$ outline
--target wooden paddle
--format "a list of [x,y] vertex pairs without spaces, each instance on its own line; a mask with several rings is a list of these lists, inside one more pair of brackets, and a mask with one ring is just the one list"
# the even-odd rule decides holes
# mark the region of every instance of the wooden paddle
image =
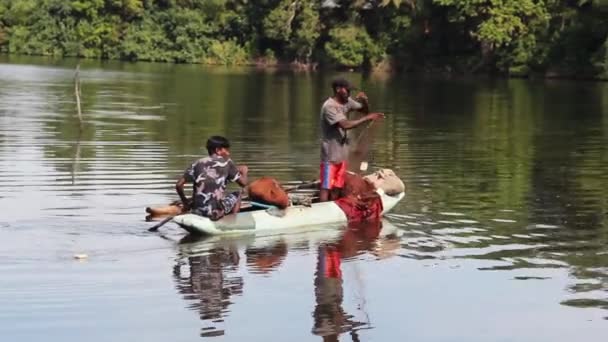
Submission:
[[162,226],[174,218],[176,216],[169,216],[157,224],[153,226],[148,229],[149,232],[154,232],[156,231]]

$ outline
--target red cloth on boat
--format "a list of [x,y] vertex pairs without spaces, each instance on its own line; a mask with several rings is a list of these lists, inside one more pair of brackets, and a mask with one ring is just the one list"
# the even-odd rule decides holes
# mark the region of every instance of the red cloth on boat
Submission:
[[350,195],[336,200],[335,203],[343,210],[347,217],[348,222],[356,222],[370,220],[376,220],[380,218],[383,210],[383,207],[380,195],[374,192],[374,193],[359,195]]
[[346,214],[349,223],[379,219],[383,208],[380,196],[375,191],[373,184],[369,182],[359,175],[347,172],[343,192],[344,197],[337,200],[336,203]]

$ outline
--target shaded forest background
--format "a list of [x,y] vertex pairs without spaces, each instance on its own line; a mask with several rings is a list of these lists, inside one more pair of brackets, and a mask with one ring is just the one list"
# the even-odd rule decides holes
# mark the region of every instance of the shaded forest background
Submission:
[[250,64],[265,65],[289,65],[305,69],[318,67],[435,72],[472,72],[495,73],[519,76],[538,74],[547,76],[608,78],[608,0],[312,0],[0,0],[0,52],[14,54],[187,63],[234,65]]

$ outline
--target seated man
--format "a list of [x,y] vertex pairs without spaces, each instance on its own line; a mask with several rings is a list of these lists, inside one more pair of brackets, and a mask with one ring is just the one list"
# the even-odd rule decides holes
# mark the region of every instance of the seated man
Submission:
[[[203,216],[215,221],[226,215],[239,212],[241,200],[241,191],[225,194],[226,186],[229,182],[236,182],[242,187],[247,186],[247,174],[248,170],[246,166],[237,167],[230,158],[230,144],[226,138],[219,136],[213,136],[207,140],[206,146],[209,156],[200,159],[192,164],[184,173],[176,183],[176,190],[186,209],[192,209],[193,213]],[[184,185],[188,182],[193,182],[193,199],[191,204],[184,194]]]

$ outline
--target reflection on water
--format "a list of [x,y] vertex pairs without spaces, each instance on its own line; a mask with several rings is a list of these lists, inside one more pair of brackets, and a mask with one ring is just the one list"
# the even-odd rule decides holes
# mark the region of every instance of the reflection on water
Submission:
[[[187,257],[187,265],[177,264],[174,269],[174,273],[179,293],[183,294],[185,299],[190,301],[195,300],[196,302],[189,306],[191,309],[199,311],[201,320],[210,322],[210,326],[202,328],[201,336],[205,337],[223,335],[224,331],[215,326],[223,322],[223,318],[227,314],[231,296],[242,294],[243,290],[243,281],[242,277],[231,275],[239,264],[239,256],[237,251],[230,249],[216,248],[208,251],[206,255]],[[188,268],[185,274],[181,268]]]
[[268,247],[264,246],[262,247],[250,246],[245,251],[247,265],[252,273],[265,274],[269,274],[280,266],[286,257],[288,252],[288,245],[284,240],[280,240]]
[[[73,94],[74,60],[50,61],[0,56],[0,205],[0,270],[4,285],[0,298],[0,334],[11,340],[39,340],[36,330],[19,324],[24,317],[95,336],[80,326],[76,309],[86,312],[86,303],[72,298],[106,296],[92,303],[113,313],[124,300],[123,289],[102,278],[97,292],[77,280],[119,265],[125,268],[110,275],[114,282],[130,283],[134,278],[166,277],[175,266],[174,281],[181,295],[176,297],[174,287],[160,281],[155,283],[157,297],[133,290],[128,314],[146,303],[171,312],[173,320],[131,314],[123,321],[108,313],[95,322],[107,332],[124,321],[159,327],[154,334],[132,327],[124,327],[124,336],[136,338],[161,336],[161,323],[190,328],[192,313],[183,309],[183,298],[204,319],[201,335],[243,340],[248,333],[263,334],[268,324],[260,310],[273,315],[273,331],[286,339],[307,337],[360,340],[402,337],[418,340],[548,340],[597,339],[608,303],[608,83],[515,80],[378,78],[352,74],[346,75],[368,93],[373,109],[389,113],[382,124],[374,127],[370,166],[392,168],[407,184],[407,197],[387,217],[398,233],[391,237],[358,235],[375,229],[328,230],[268,237],[215,238],[193,243],[173,243],[184,235],[177,226],[166,225],[167,241],[146,233],[145,206],[163,205],[176,199],[172,183],[188,164],[200,155],[207,136],[221,133],[232,139],[234,160],[250,167],[253,178],[268,174],[283,180],[309,180],[318,176],[317,122],[319,106],[327,95],[331,74],[276,72],[194,66],[81,61],[84,131],[78,131]],[[177,266],[161,260],[156,269],[147,269],[133,255],[173,253],[178,248]],[[72,265],[75,253],[87,253],[91,260]],[[470,333],[455,338],[432,326]],[[519,327],[514,330],[492,323],[502,320]],[[64,305],[76,306],[74,311],[52,309]],[[491,325],[490,336],[475,329]],[[288,322],[283,312],[299,317]],[[58,327],[54,335],[68,339]],[[393,326],[409,325],[400,333]],[[45,277],[32,281],[31,273]],[[530,319],[531,312],[545,321]]]
[[[345,273],[352,272],[351,277],[355,287],[362,288],[364,279],[360,276],[356,264],[361,256],[366,253],[376,258],[387,258],[395,255],[399,247],[399,235],[396,227],[386,221],[351,224],[344,229],[326,228],[303,234],[270,236],[269,238],[204,238],[188,237],[182,239],[180,252],[173,272],[179,293],[190,303],[187,307],[200,313],[200,317],[205,326],[202,330],[201,336],[219,336],[224,335],[226,327],[221,326],[230,311],[229,307],[234,301],[233,297],[243,295],[245,285],[243,277],[238,275],[241,269],[247,268],[250,273],[270,277],[283,263],[288,256],[289,250],[302,251],[315,255],[316,261],[314,269],[299,271],[307,273],[314,279],[314,304],[312,333],[322,338],[323,341],[337,341],[341,334],[349,334],[354,341],[359,341],[357,330],[370,328],[369,316],[365,311],[365,298],[360,298],[357,308],[358,314],[346,312],[343,306]],[[343,264],[355,264],[355,271],[344,270]],[[246,256],[246,263],[241,263],[241,256]]]
[[[369,327],[369,318],[365,322],[359,321],[352,315],[344,311],[342,306],[343,298],[343,284],[342,260],[352,258],[363,252],[369,252],[373,251],[382,227],[382,222],[373,222],[350,224],[340,238],[334,242],[322,242],[317,249],[317,260],[315,274],[315,297],[316,303],[313,315],[314,319],[314,326],[311,333],[322,337],[324,341],[338,341],[340,334],[349,333],[353,341],[359,341],[357,330]],[[395,236],[383,237],[388,241]],[[362,304],[357,310],[365,310]],[[359,283],[362,280],[358,278]]]

